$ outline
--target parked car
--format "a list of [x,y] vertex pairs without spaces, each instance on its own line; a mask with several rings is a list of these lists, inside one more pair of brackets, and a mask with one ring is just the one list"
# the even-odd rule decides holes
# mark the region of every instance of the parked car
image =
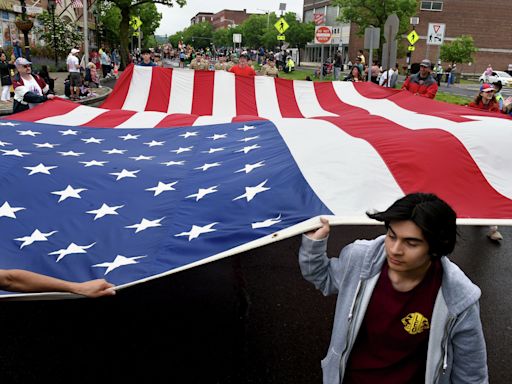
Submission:
[[503,86],[512,86],[512,76],[506,72],[502,71],[493,71],[491,76],[486,76],[484,71],[484,73],[479,77],[479,82],[482,83],[496,83],[500,82]]

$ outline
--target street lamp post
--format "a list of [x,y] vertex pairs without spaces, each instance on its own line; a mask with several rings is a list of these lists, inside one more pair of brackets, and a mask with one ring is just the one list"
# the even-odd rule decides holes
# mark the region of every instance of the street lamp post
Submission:
[[269,22],[270,10],[258,9],[256,9],[264,12],[267,14],[267,31],[269,28]]
[[56,39],[55,22],[55,18],[56,0],[48,0],[48,8],[51,14],[52,18],[52,28],[53,46],[54,50],[55,68],[56,72],[58,69],[58,65],[57,44]]
[[25,55],[27,60],[30,60],[30,47],[29,43],[28,34],[33,25],[33,23],[31,20],[27,20],[26,8],[26,4],[25,0],[20,0],[20,2],[22,10],[22,19],[15,22],[16,26],[22,31],[24,35]]

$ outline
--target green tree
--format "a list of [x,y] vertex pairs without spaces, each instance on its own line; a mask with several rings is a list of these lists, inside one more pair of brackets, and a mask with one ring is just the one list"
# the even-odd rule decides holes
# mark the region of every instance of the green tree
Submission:
[[472,37],[467,35],[462,35],[453,41],[445,43],[441,46],[440,56],[441,60],[448,62],[455,63],[468,63],[473,61],[473,55],[477,50],[474,44],[474,41]]
[[121,16],[120,23],[118,24],[120,45],[121,64],[123,68],[128,60],[128,47],[130,39],[132,35],[129,24],[131,15],[138,15],[142,5],[151,3],[154,4],[161,4],[173,7],[176,4],[182,7],[186,4],[186,0],[100,0],[107,6],[111,4],[118,8]]
[[242,45],[253,48],[259,48],[262,44],[262,37],[267,29],[267,16],[254,14],[244,21],[240,26],[241,32],[243,37],[243,41]]
[[[340,13],[339,20],[345,22],[352,22],[359,26],[358,34],[363,35],[366,27],[373,26],[381,29],[381,42],[384,42],[383,37],[384,25],[389,15],[396,13],[400,21],[399,30],[397,36],[401,36],[407,32],[409,28],[409,19],[416,13],[418,1],[414,0],[334,0],[332,4],[340,7]],[[405,51],[399,48],[400,53]]]
[[[290,28],[285,33],[285,41],[289,43],[291,47],[304,47],[306,43],[312,41],[314,37],[314,23],[300,23],[297,19],[296,14],[292,12],[288,12],[283,16]],[[275,13],[271,13],[269,19],[269,28],[264,30],[266,31],[261,38],[261,42],[263,46],[269,49],[274,49],[280,45],[277,39],[279,33],[273,25],[278,21],[279,17]],[[266,26],[266,19],[265,24]]]
[[143,35],[143,39],[142,43],[144,47],[153,47],[157,45],[156,40],[154,36],[155,30],[159,27],[162,17],[161,13],[157,11],[156,5],[152,3],[147,3],[139,6],[139,16],[142,22],[141,29]]
[[208,22],[204,22],[200,23],[194,24],[182,31],[183,41],[184,44],[189,44],[196,48],[205,48],[210,46],[213,40],[213,26]]
[[50,47],[56,49],[58,56],[62,57],[66,55],[70,50],[72,48],[79,44],[83,39],[82,34],[77,31],[72,25],[66,24],[59,18],[55,18],[55,38],[56,48],[54,45],[54,39],[52,18],[48,12],[45,11],[38,16],[38,20],[42,23],[42,27],[36,29],[35,33],[40,35],[45,44]]
[[233,45],[232,40],[232,33],[231,28],[219,28],[213,32],[213,42],[216,47],[230,47]]

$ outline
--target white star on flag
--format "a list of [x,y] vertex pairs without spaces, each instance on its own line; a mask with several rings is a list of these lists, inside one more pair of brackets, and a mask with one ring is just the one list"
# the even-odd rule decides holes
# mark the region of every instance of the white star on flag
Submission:
[[191,198],[195,197],[196,199],[196,201],[198,201],[208,194],[218,192],[218,191],[216,188],[219,186],[217,185],[218,186],[213,186],[208,188],[202,189],[204,188],[199,188],[198,192],[196,194],[192,194],[185,197],[187,198]]
[[176,237],[184,236],[188,236],[188,240],[190,241],[198,237],[202,234],[216,231],[216,229],[211,229],[214,225],[218,224],[218,222],[214,222],[201,227],[202,226],[199,226],[193,225],[190,231],[188,232],[184,232],[174,235]]
[[0,126],[9,126],[13,127],[21,124],[17,123],[16,124],[11,122],[0,122]]
[[74,243],[72,243],[65,249],[60,249],[60,250],[49,253],[49,255],[59,255],[56,261],[57,262],[58,262],[63,258],[68,255],[73,254],[83,254],[88,252],[86,250],[90,248],[96,244],[97,243],[93,243],[89,245],[81,246],[78,245]]
[[123,141],[132,140],[138,139],[140,135],[136,135],[126,134],[128,135],[120,136],[118,137],[123,139]]
[[95,220],[96,220],[103,217],[107,215],[117,215],[119,214],[115,211],[120,208],[124,207],[124,205],[116,206],[108,206],[107,204],[103,203],[101,207],[98,209],[85,212],[87,213],[94,214],[96,215],[94,219]]
[[198,132],[187,132],[184,134],[178,135],[183,137],[186,138],[194,136],[197,136]]
[[244,127],[243,128],[239,128],[236,130],[240,130],[245,132],[247,131],[256,129],[256,127],[254,126],[250,126],[244,125]]
[[269,219],[259,222],[252,223],[251,225],[253,229],[269,227],[282,221],[281,219],[281,215],[280,214],[275,218],[274,218]]
[[53,149],[54,147],[60,145],[58,144],[52,144],[47,142],[45,143],[34,143],[34,145],[38,148],[49,148]]
[[239,196],[232,200],[234,201],[239,199],[246,198],[248,202],[252,200],[255,196],[257,194],[271,189],[264,186],[268,180],[266,180],[254,187],[245,187],[246,192],[242,195]]
[[187,152],[192,150],[193,146],[189,146],[191,147],[187,147],[185,148],[181,147],[176,150],[172,150],[169,152],[176,152],[174,153],[179,154],[183,152]]
[[104,141],[104,139],[99,139],[92,137],[85,139],[81,139],[83,142],[88,144],[91,143],[101,144],[102,141]]
[[166,217],[162,217],[162,218],[154,220],[148,220],[144,218],[142,219],[140,223],[131,225],[129,226],[125,226],[125,228],[136,228],[135,234],[136,233],[148,229],[148,228],[157,227],[161,226],[160,222]]
[[21,131],[17,130],[19,131],[17,131],[20,136],[30,136],[35,137],[36,135],[43,134],[40,132],[35,132],[31,130]]
[[157,196],[163,192],[168,191],[172,191],[176,189],[172,187],[176,184],[177,184],[177,181],[173,182],[167,184],[159,181],[157,186],[150,188],[144,190],[149,191],[150,191],[154,192],[154,196]]
[[217,152],[222,151],[226,148],[210,148],[209,151],[203,151],[200,153],[206,153],[211,154]]
[[102,151],[108,154],[125,154],[123,153],[127,151],[128,150],[122,150],[114,148],[110,150],[104,150]]
[[136,157],[130,157],[128,158],[132,159],[136,161],[145,160],[151,160],[156,156],[148,156],[140,155]]
[[12,145],[12,143],[4,142],[0,140],[0,146],[3,147],[7,145]]
[[245,164],[245,167],[234,172],[236,173],[245,171],[246,174],[251,172],[253,169],[265,166],[264,161],[260,161],[260,162],[252,164]]
[[168,166],[179,165],[184,165],[185,163],[185,161],[170,161],[161,163],[160,164]]
[[166,141],[159,141],[161,142],[153,140],[151,142],[143,143],[144,144],[150,146],[148,147],[159,146],[163,146],[165,142]]
[[3,153],[4,151],[3,156],[9,156],[24,157],[24,155],[29,155],[32,153],[25,152],[21,152],[17,149],[13,149],[15,150],[1,150]]
[[56,233],[57,233],[57,231],[53,231],[48,233],[43,233],[41,232],[37,229],[36,228],[30,236],[26,236],[19,238],[14,239],[14,240],[24,242],[20,245],[20,249],[33,243],[37,241],[48,241],[47,237],[48,237]]
[[41,163],[36,166],[32,167],[22,167],[31,171],[28,175],[30,175],[28,176],[39,173],[50,175],[51,175],[50,170],[57,168],[59,167],[55,166],[45,166],[45,165]]
[[53,194],[60,196],[60,197],[58,201],[59,202],[66,200],[68,198],[74,198],[81,199],[80,193],[87,190],[88,189],[82,188],[78,188],[76,189],[69,185],[64,190],[51,192]]
[[78,162],[84,164],[85,167],[98,166],[105,166],[103,165],[109,162],[107,161],[99,161],[93,160],[91,161],[87,161],[89,162],[83,161]]
[[246,142],[254,140],[259,138],[259,136],[254,136],[252,137],[248,137],[243,139],[237,140],[241,142]]
[[199,167],[193,168],[197,170],[202,170],[204,171],[208,170],[208,169],[213,167],[217,167],[221,165],[221,163],[218,162],[214,163],[206,163],[203,165]]
[[77,135],[78,133],[78,131],[74,131],[74,130],[69,129],[65,131],[59,131],[63,136],[72,135]]
[[116,181],[118,181],[124,178],[128,177],[132,178],[136,178],[137,177],[136,174],[141,171],[140,170],[130,171],[124,169],[120,172],[108,173],[111,175],[117,176]]
[[227,134],[215,134],[212,136],[210,136],[206,138],[210,138],[214,140],[217,140],[222,138],[226,138],[227,136]]
[[112,262],[106,262],[98,264],[93,265],[93,267],[107,267],[107,270],[106,270],[104,275],[106,275],[112,271],[113,270],[119,267],[132,264],[136,264],[139,263],[135,260],[146,257],[146,255],[142,256],[137,256],[128,258],[122,255],[117,255],[114,261]]
[[75,152],[71,150],[72,151],[63,152],[59,151],[57,152],[63,156],[70,156],[77,157],[83,155],[84,153]]
[[11,207],[9,203],[10,202],[5,201],[3,205],[0,208],[0,217],[7,217],[11,218],[16,219],[16,217],[15,213],[21,210],[25,210],[27,208],[21,207]]
[[246,154],[252,150],[256,149],[261,148],[258,144],[255,144],[251,146],[247,146],[240,150],[234,151],[237,152],[244,152],[244,154]]

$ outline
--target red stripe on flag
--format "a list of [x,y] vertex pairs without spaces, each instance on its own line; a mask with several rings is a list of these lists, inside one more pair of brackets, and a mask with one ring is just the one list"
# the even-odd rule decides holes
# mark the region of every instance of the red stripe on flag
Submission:
[[239,122],[258,121],[263,121],[267,120],[267,119],[257,116],[243,115],[239,115],[237,116],[232,118],[232,123]]
[[70,112],[80,106],[80,104],[65,100],[57,97],[53,100],[48,101],[39,105],[34,108],[28,110],[14,115],[10,115],[2,118],[3,119],[25,121],[32,122],[46,118],[55,116],[59,116]]
[[494,218],[507,218],[512,216],[512,201],[499,193],[491,186],[465,147],[456,137],[445,131],[438,129],[430,129],[410,130],[381,117],[371,115],[365,110],[355,107],[349,107],[345,117],[326,117],[320,118],[334,124],[350,135],[365,140],[374,147],[387,166],[404,193],[421,192],[432,192],[444,199],[455,209],[459,218],[481,217]]
[[145,109],[147,111],[167,112],[170,98],[170,91],[172,83],[172,69],[156,67],[152,68],[152,73],[150,89]]
[[254,77],[235,76],[235,85],[236,107],[236,115],[258,115],[257,105],[256,102]]
[[301,112],[296,101],[293,85],[293,81],[289,80],[276,78],[275,81],[276,91],[279,104],[280,111],[283,118],[302,118],[304,117]]
[[[467,122],[473,120],[459,116],[462,114],[486,115],[483,113],[448,103],[441,103],[425,97],[419,96],[414,96],[406,90],[402,91],[395,90],[379,86],[374,83],[365,83],[353,83],[356,90],[363,96],[372,99],[384,99],[386,98],[401,107],[407,110],[423,114],[443,118],[455,122]],[[465,108],[462,112],[460,108]]]
[[155,127],[156,128],[177,127],[188,126],[192,126],[198,117],[197,115],[183,114],[170,114],[160,121]]
[[213,107],[214,83],[215,71],[204,71],[196,70],[194,73],[194,77],[193,96],[191,113],[201,116],[208,115],[212,115]]
[[121,109],[123,106],[128,94],[130,87],[132,77],[133,73],[134,65],[130,63],[122,73],[120,77],[116,82],[115,87],[112,92],[109,96],[101,106],[101,108],[110,109]]
[[81,126],[95,127],[100,128],[113,128],[123,123],[127,120],[132,116],[137,113],[136,111],[116,110],[110,110],[100,115],[86,123],[82,124]]
[[337,115],[341,115],[347,112],[347,110],[350,106],[339,99],[333,87],[332,82],[314,82],[314,89],[318,100],[321,107],[325,110],[329,112],[333,113]]

